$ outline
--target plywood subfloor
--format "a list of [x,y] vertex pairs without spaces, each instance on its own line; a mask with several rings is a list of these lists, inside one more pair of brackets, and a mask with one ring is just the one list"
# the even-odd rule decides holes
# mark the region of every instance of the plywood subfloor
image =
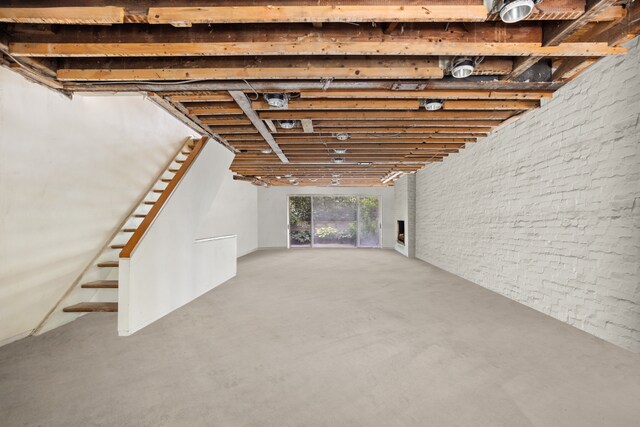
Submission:
[[39,337],[26,339],[0,348],[0,417],[3,425],[91,426],[395,426],[636,426],[640,415],[640,357],[427,264],[384,250],[327,249],[317,250],[262,251],[241,259],[237,277],[130,338],[116,337],[116,314],[93,314]]

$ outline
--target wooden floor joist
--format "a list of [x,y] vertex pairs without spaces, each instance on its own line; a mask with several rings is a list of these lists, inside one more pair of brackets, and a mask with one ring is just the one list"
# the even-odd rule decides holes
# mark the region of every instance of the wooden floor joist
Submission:
[[482,1],[478,0],[459,4],[426,5],[394,4],[383,5],[378,2],[360,2],[354,5],[319,5],[315,2],[306,2],[309,4],[283,5],[246,6],[178,7],[149,7],[148,22],[152,24],[169,24],[181,26],[189,26],[194,24],[257,23],[283,23],[300,22],[321,23],[332,22],[361,23],[390,21],[395,22],[482,22],[486,20],[488,12]]
[[214,42],[192,43],[185,42],[165,43],[103,43],[99,42],[77,43],[9,43],[9,52],[16,57],[26,56],[35,57],[139,57],[180,56],[222,56],[231,55],[240,56],[253,55],[257,52],[264,56],[295,55],[354,55],[358,56],[379,55],[434,56],[515,56],[553,57],[576,56],[597,57],[624,54],[628,50],[622,47],[609,46],[605,43],[590,42],[584,43],[562,43],[556,46],[543,46],[539,43],[525,43],[509,42],[497,43],[445,42],[425,43],[420,40],[404,41],[372,41],[336,43],[332,41],[282,41],[275,40],[266,42]]
[[4,22],[28,24],[72,24],[76,25],[80,24],[91,25],[96,24],[100,25],[115,24],[124,24],[125,8],[113,6],[79,7],[0,7],[0,22]]

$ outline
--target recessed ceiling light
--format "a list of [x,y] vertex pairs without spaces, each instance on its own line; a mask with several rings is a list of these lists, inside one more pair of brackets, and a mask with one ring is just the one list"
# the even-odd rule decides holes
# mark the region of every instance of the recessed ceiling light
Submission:
[[347,149],[341,149],[335,148],[337,149],[333,149],[334,153],[339,154],[345,154],[347,151]]
[[288,107],[288,98],[286,94],[278,93],[268,93],[263,95],[264,97],[270,107],[275,108],[283,109]]
[[357,164],[362,166],[366,166],[374,164],[371,162],[358,162]]
[[289,178],[293,176],[290,174],[285,174],[284,176],[285,178]]
[[293,183],[294,182],[297,180],[294,178],[289,178],[288,181]]
[[338,133],[334,136],[340,141],[345,141],[349,139],[350,138],[350,134],[348,133]]
[[270,154],[272,153],[272,149],[268,148],[264,148],[266,149],[262,149],[259,151],[263,154]]
[[296,121],[294,120],[280,120],[278,123],[282,129],[293,129],[296,125]]
[[339,181],[335,180],[332,180],[331,183],[331,185],[339,185]]
[[295,181],[296,182],[292,182],[291,185],[295,186],[299,185],[299,182]]
[[500,17],[503,22],[508,23],[514,23],[526,19],[532,12],[536,3],[534,0],[505,0],[502,7],[500,9]]
[[474,71],[475,66],[475,62],[471,59],[467,58],[461,58],[456,60],[453,64],[451,72],[452,76],[459,79],[469,77]]
[[332,161],[334,163],[344,163],[345,159],[343,158],[333,158]]
[[434,111],[439,110],[443,107],[443,102],[442,100],[430,99],[426,99],[424,105],[426,110],[430,111]]

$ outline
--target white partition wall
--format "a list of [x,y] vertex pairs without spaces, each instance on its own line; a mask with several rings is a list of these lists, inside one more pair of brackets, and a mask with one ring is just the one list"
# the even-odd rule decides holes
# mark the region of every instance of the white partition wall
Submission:
[[235,275],[237,244],[236,235],[214,236],[201,235],[201,223],[208,215],[221,184],[228,174],[228,167],[234,155],[212,141],[204,146],[200,154],[166,203],[154,222],[129,258],[120,260],[118,328],[120,335],[130,335],[217,286]]

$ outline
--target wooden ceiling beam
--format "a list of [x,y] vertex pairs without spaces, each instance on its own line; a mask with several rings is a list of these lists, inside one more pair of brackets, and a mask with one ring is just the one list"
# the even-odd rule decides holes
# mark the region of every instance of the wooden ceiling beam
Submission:
[[470,128],[479,127],[492,127],[497,126],[503,121],[499,120],[406,120],[398,119],[391,124],[382,120],[364,120],[360,119],[346,120],[323,120],[313,124],[318,132],[325,132],[327,128],[348,128],[353,132],[365,131],[364,132],[374,131],[379,128],[385,128],[390,126],[419,127],[447,127],[451,128],[458,127],[466,127]]
[[636,0],[627,4],[626,9],[626,16],[616,25],[597,35],[594,39],[594,41],[607,43],[614,46],[618,46],[634,38],[638,34],[640,33],[640,1]]
[[[417,126],[409,123],[405,126],[399,127],[377,127],[371,128],[367,127],[361,128],[352,128],[348,126],[329,128],[325,128],[315,129],[314,136],[331,136],[337,133],[348,133],[356,137],[360,134],[394,134],[417,133],[490,133],[493,127],[431,127]],[[280,136],[285,138],[290,137],[312,136],[304,133],[300,133],[300,129],[284,130],[280,129]]]
[[449,119],[455,120],[470,119],[498,119],[503,120],[509,118],[513,113],[509,111],[423,111],[353,111],[348,110],[344,111],[316,111],[312,110],[300,111],[275,110],[271,111],[264,111],[259,113],[260,118],[264,119],[281,120],[291,119],[295,120],[306,119],[320,120],[333,119],[331,120],[340,119],[390,120],[403,119],[440,119],[444,120]]
[[173,101],[182,102],[222,102],[232,102],[233,98],[226,92],[217,92],[219,93],[197,94],[181,94],[169,95]]
[[[287,111],[302,110],[418,110],[421,108],[419,100],[376,100],[372,99],[366,100],[352,100],[346,99],[324,100],[317,99],[313,100],[295,100],[289,101]],[[523,110],[535,108],[539,107],[539,101],[519,100],[446,100],[443,105],[443,110]],[[274,111],[266,101],[252,101],[253,110],[260,111]]]
[[235,67],[226,63],[224,59],[218,59],[214,67],[189,68],[168,66],[160,68],[89,68],[85,69],[61,68],[57,70],[57,78],[61,81],[145,81],[184,80],[231,80],[244,79],[248,80],[281,79],[293,80],[298,79],[321,79],[328,76],[338,79],[441,79],[445,75],[436,60],[430,59],[417,60],[413,59],[380,60],[358,59],[352,58],[344,61],[318,60],[298,61],[294,60],[288,61],[277,60],[277,64],[270,64],[268,60],[253,61]]
[[543,46],[556,46],[564,42],[570,36],[595,19],[600,14],[608,8],[616,3],[617,0],[587,0],[585,11],[581,16],[574,20],[556,22],[545,25],[543,32]]
[[348,5],[319,5],[315,2],[298,5],[231,6],[195,7],[150,7],[147,21],[152,24],[168,24],[182,26],[189,26],[193,24],[259,23],[281,23],[304,22],[316,23],[343,22],[352,23],[367,22],[481,22],[486,20],[488,11],[481,0],[461,2],[457,4],[427,5],[423,4],[381,4],[377,2],[358,2]]
[[230,119],[224,118],[226,119],[206,119],[202,120],[202,122],[208,125],[215,125],[219,126],[232,125],[251,125],[250,121],[246,119]]
[[[476,141],[476,138],[466,138],[459,135],[452,137],[436,135],[418,138],[412,135],[404,138],[399,137],[393,138],[374,138],[350,139],[349,142],[354,143],[383,143],[381,142],[389,143],[394,141],[398,142],[413,143],[425,143],[429,142],[440,143],[446,142],[459,143],[472,143]],[[282,145],[283,147],[289,144],[300,144],[301,142],[318,143],[329,143],[323,138],[314,139],[310,138],[305,140],[297,139],[292,139],[288,140],[278,139],[278,143]]]
[[[558,46],[565,42],[569,37],[594,20],[608,8],[614,4],[617,0],[587,0],[586,5],[586,10],[581,16],[574,20],[553,22],[544,26],[543,33],[543,41],[542,45],[546,47]],[[519,77],[538,62],[541,58],[534,56],[520,58],[515,61],[512,72],[505,77],[504,79],[513,80]]]
[[324,146],[317,144],[289,144],[282,147],[285,151],[294,150],[330,150],[334,148],[342,148],[350,150],[384,150],[386,153],[386,150],[428,150],[451,149],[459,149],[464,147],[465,143],[379,143],[361,143],[359,144],[336,144]]
[[91,25],[120,24],[124,23],[125,12],[124,8],[115,6],[73,7],[0,7],[0,22],[28,24],[56,24]]
[[429,98],[442,99],[519,99],[525,100],[548,99],[552,97],[554,91],[505,91],[483,90],[468,90],[430,90],[408,91],[374,90],[306,90],[300,91],[300,99],[386,99],[390,100],[401,99],[425,99]]
[[188,109],[190,114],[201,115],[221,116],[230,115],[237,115],[243,113],[242,109],[235,107],[227,107],[222,106],[218,107],[196,107]]
[[597,57],[627,53],[627,48],[609,46],[604,43],[563,43],[552,46],[542,46],[538,43],[512,43],[442,42],[426,43],[422,40],[404,41],[369,41],[357,42],[349,41],[337,43],[333,41],[284,41],[274,40],[266,42],[259,41],[238,43],[225,41],[196,43],[190,42],[162,43],[112,43],[96,42],[74,43],[29,43],[9,42],[9,51],[13,56],[51,57],[148,57],[171,56],[224,56],[229,55],[242,56],[258,54],[264,56],[293,55],[353,55],[364,56],[368,55],[439,56],[523,56],[546,57],[579,56]]

